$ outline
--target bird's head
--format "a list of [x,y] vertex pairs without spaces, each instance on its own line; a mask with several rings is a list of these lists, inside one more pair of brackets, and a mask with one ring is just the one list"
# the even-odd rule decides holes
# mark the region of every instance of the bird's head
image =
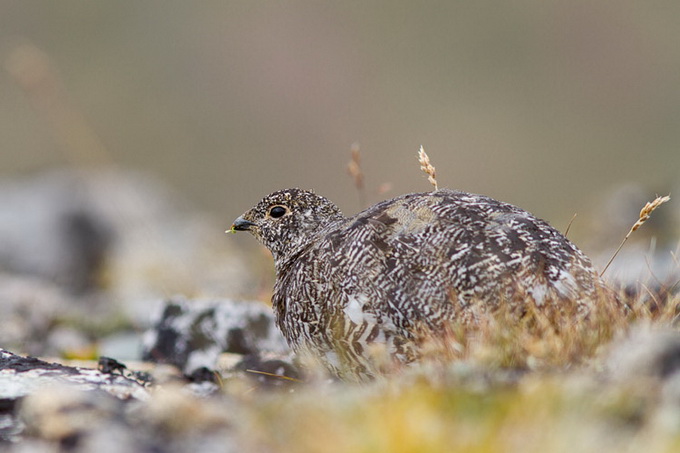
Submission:
[[261,243],[269,249],[277,263],[309,242],[314,234],[329,224],[343,219],[343,215],[337,206],[329,200],[310,191],[295,188],[275,192],[263,198],[259,203],[236,219],[232,226],[231,231],[248,231]]

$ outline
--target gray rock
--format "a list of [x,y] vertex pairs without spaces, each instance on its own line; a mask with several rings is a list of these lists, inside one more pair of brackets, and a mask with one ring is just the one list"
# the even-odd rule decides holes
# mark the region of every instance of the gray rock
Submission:
[[2,273],[0,277],[0,347],[15,349],[21,348],[23,352],[33,355],[43,354],[45,347],[43,342],[53,328],[54,320],[62,314],[70,302],[61,289],[55,285],[37,278],[28,276],[16,276]]
[[47,362],[36,358],[17,355],[0,348],[0,399],[16,400],[32,393],[41,388],[49,386],[62,386],[67,385],[78,390],[92,390],[99,389],[123,400],[133,399],[144,400],[148,398],[148,393],[141,384],[120,374],[107,373],[94,369],[66,366],[56,363]]
[[[228,259],[234,253],[224,235],[224,226],[190,208],[179,195],[151,175],[139,172],[100,168],[80,171],[55,170],[16,180],[0,180],[0,233],[0,269],[10,273],[35,276],[53,283],[75,294],[96,290],[104,290],[114,294],[116,300],[130,301],[130,310],[140,310],[139,300],[152,300],[170,291],[183,292],[198,288],[204,292],[238,293],[247,286],[248,274]],[[141,316],[150,314],[147,308]]]
[[680,332],[669,328],[639,326],[634,328],[623,338],[614,340],[610,346],[605,361],[605,369],[609,377],[616,381],[623,381],[643,378],[650,379],[664,380],[680,373]]
[[175,297],[163,302],[151,328],[145,333],[143,341],[143,356],[145,360],[176,365],[186,374],[190,375],[201,368],[214,369],[219,355],[223,352],[235,353],[245,355],[256,355],[267,352],[285,356],[289,353],[288,346],[275,325],[271,309],[263,304],[257,302],[237,301],[226,299],[201,299],[191,300],[181,297]]
[[188,207],[179,196],[153,177],[144,173],[101,168],[96,170],[56,170],[11,180],[0,180],[0,337],[0,347],[33,355],[62,355],[66,348],[82,346],[121,330],[147,326],[153,307],[151,302],[169,293],[242,294],[252,287],[250,275],[242,266],[234,265],[237,255],[224,233],[225,226]]
[[[0,441],[18,441],[25,428],[25,422],[29,431],[37,426],[39,430],[47,430],[48,434],[41,431],[41,436],[53,440],[55,430],[63,434],[62,438],[68,437],[70,428],[63,428],[73,420],[64,420],[68,416],[70,407],[84,406],[90,409],[104,405],[109,412],[123,402],[148,400],[150,394],[138,381],[130,379],[120,374],[108,373],[93,369],[74,367],[44,361],[31,357],[22,356],[0,349]],[[77,424],[85,425],[93,421],[91,414],[80,414]],[[62,413],[60,417],[53,413],[54,406],[59,406]],[[18,407],[23,411],[23,419],[17,416]]]
[[5,438],[11,442],[6,451],[16,452],[29,451],[66,451],[79,453],[98,452],[164,452],[168,453],[194,451],[241,451],[235,444],[231,426],[233,409],[229,407],[230,401],[217,395],[210,398],[200,398],[180,385],[169,385],[156,390],[143,401],[121,399],[99,389],[86,390],[77,386],[62,384],[37,388],[23,398],[17,410],[20,430]]
[[84,180],[63,172],[53,172],[36,178],[19,181],[6,181],[0,184],[0,205],[4,206],[0,213],[0,234],[3,240],[0,244],[0,264],[6,271],[37,276],[64,286],[75,292],[81,292],[96,286],[96,279],[112,240],[110,225],[93,211],[89,198],[90,194]]

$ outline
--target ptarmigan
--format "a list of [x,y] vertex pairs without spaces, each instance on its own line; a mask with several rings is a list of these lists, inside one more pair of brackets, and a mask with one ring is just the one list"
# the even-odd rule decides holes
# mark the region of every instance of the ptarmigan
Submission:
[[295,188],[271,193],[235,221],[231,230],[248,231],[271,251],[275,261],[276,279],[272,301],[277,324],[294,351],[311,351],[333,372],[341,376],[371,376],[375,371],[371,344],[381,344],[397,362],[410,362],[418,357],[418,340],[422,332],[438,333],[453,323],[472,323],[480,310],[486,311],[502,304],[515,304],[521,313],[530,303],[537,307],[571,305],[575,312],[585,313],[598,292],[601,283],[588,258],[572,243],[548,224],[520,208],[484,196],[446,189],[431,192],[409,194],[381,202],[351,217],[345,217],[331,201],[310,191]]

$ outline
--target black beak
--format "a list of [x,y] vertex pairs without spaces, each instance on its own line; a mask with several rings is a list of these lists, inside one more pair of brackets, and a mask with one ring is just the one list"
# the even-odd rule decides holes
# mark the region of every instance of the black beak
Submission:
[[250,229],[250,227],[256,225],[256,224],[241,217],[238,217],[234,222],[232,226],[232,230],[235,231],[246,231]]

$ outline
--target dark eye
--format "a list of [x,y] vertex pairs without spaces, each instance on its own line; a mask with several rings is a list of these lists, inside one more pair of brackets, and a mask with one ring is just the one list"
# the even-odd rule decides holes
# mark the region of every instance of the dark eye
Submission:
[[288,209],[282,206],[275,206],[271,208],[270,207],[269,214],[272,218],[279,218],[286,214]]

